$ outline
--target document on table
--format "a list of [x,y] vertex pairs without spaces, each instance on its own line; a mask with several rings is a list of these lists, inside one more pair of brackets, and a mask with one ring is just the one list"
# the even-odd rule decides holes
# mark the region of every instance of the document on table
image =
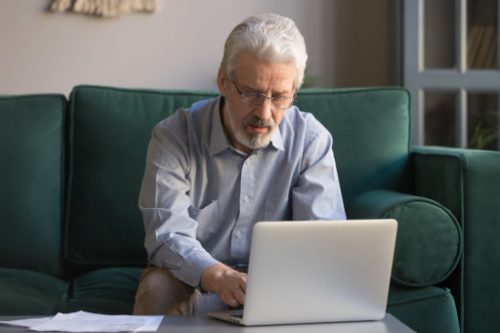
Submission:
[[60,313],[52,317],[39,318],[8,321],[0,321],[0,324],[4,324],[27,327],[31,330],[38,331],[90,332],[130,332],[157,331],[158,328],[164,316],[146,316],[124,315],[104,315],[80,311],[66,314]]

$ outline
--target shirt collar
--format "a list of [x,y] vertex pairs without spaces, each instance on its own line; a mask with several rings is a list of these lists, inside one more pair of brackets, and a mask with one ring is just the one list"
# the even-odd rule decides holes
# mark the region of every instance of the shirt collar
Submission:
[[210,154],[215,155],[221,152],[226,149],[231,147],[230,144],[225,135],[221,120],[220,109],[222,101],[222,97],[219,97],[212,112],[212,124],[210,146]]
[[[225,134],[222,123],[220,113],[220,109],[223,102],[223,98],[224,97],[220,96],[217,101],[213,110],[212,111],[212,125],[210,145],[210,154],[215,155],[219,153],[228,148],[232,148]],[[263,149],[270,147],[268,146],[273,146],[275,149],[283,151],[284,149],[283,142],[279,126],[274,132],[271,139],[270,144]]]
[[282,138],[280,130],[280,129],[279,125],[275,130],[272,137],[270,144],[275,148],[278,150],[284,151],[283,141]]

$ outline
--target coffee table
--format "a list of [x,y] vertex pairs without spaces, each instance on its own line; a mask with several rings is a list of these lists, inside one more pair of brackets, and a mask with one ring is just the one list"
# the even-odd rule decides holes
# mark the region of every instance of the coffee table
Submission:
[[[307,324],[301,325],[284,325],[266,326],[244,327],[205,317],[196,318],[179,316],[165,316],[157,333],[412,333],[416,333],[400,321],[390,314],[387,314],[383,321],[337,323]],[[27,328],[4,325],[0,325],[0,333],[13,332],[30,332]],[[29,317],[23,316],[0,316],[0,320],[11,320],[24,319]]]

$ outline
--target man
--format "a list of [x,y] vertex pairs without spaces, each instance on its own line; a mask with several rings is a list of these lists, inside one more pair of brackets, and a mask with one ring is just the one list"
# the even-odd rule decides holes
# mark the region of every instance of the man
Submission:
[[331,134],[310,114],[301,112],[293,104],[296,93],[302,84],[307,57],[304,39],[291,19],[273,14],[265,14],[246,19],[233,30],[226,40],[223,59],[216,79],[221,97],[196,103],[188,109],[182,109],[156,126],[150,142],[139,203],[144,219],[146,234],[145,244],[149,257],[150,265],[141,276],[134,309],[135,314],[177,314],[192,315],[225,307],[236,307],[244,304],[246,283],[245,267],[248,262],[252,226],[260,220],[283,220],[346,219],[333,152]]

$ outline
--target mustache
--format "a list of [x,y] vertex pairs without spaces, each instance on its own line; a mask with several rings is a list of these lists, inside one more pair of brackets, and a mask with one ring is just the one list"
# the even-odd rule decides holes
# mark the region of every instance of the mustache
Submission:
[[254,115],[253,115],[246,119],[245,122],[245,126],[249,125],[253,126],[262,127],[274,127],[275,125],[275,123],[273,119],[272,118],[268,119],[262,119]]

